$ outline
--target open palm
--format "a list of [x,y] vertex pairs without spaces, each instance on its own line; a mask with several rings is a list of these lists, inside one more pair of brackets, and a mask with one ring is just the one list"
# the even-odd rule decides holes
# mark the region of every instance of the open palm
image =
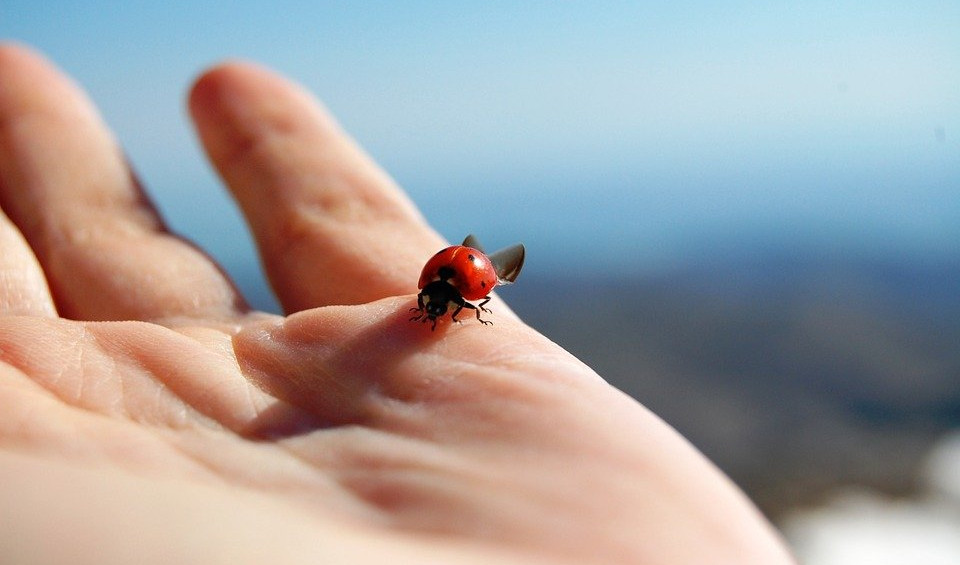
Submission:
[[234,563],[687,562],[774,563],[790,561],[770,527],[730,483],[666,425],[494,301],[493,326],[442,323],[435,332],[407,321],[420,265],[444,244],[397,187],[364,156],[305,92],[263,69],[234,62],[207,72],[194,87],[189,105],[204,146],[246,216],[273,287],[289,317],[252,312],[220,269],[202,252],[167,232],[95,111],[79,90],[45,61],[21,46],[0,47],[0,456],[0,561],[15,563]]

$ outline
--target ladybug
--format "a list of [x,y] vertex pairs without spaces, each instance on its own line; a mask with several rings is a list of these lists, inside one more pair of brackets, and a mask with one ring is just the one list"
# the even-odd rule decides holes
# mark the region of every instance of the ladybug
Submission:
[[[451,320],[459,323],[457,316],[465,308],[474,310],[478,321],[485,325],[493,323],[481,318],[481,312],[491,312],[485,306],[491,299],[489,293],[498,285],[510,284],[515,281],[523,265],[525,253],[523,244],[517,244],[489,255],[485,254],[478,240],[472,235],[468,235],[462,244],[448,247],[438,252],[428,260],[423,269],[418,282],[419,293],[417,299],[418,307],[410,310],[418,312],[410,321],[432,322],[431,330],[435,330],[438,319],[442,317],[452,308]],[[467,302],[482,300],[477,306]]]

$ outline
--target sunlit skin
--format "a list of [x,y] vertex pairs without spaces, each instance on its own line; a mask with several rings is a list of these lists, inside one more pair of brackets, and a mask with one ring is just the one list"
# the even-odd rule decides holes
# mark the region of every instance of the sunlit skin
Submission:
[[408,321],[419,272],[428,257],[446,245],[397,186],[363,154],[313,98],[285,79],[248,63],[227,63],[204,73],[189,92],[189,108],[203,147],[245,216],[286,317],[250,311],[223,272],[202,251],[168,233],[97,113],[79,89],[37,54],[9,44],[0,49],[0,421],[0,563],[392,563],[645,563],[789,563],[783,544],[741,492],[670,427],[493,300],[495,326],[441,324],[434,333]]

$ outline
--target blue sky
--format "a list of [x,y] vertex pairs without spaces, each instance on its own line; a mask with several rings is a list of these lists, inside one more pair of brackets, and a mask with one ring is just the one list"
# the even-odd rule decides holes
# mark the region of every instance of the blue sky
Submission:
[[250,58],[293,76],[325,101],[349,130],[413,196],[430,220],[451,240],[476,231],[493,246],[525,240],[532,260],[552,269],[571,259],[606,268],[657,269],[722,246],[735,248],[744,242],[811,243],[866,253],[940,257],[960,255],[960,2],[676,2],[659,4],[631,2],[244,2],[85,2],[5,0],[0,12],[0,35],[37,46],[78,79],[98,103],[175,229],[198,241],[233,269],[253,259],[240,221],[195,143],[184,107],[185,90],[201,69],[226,58]]

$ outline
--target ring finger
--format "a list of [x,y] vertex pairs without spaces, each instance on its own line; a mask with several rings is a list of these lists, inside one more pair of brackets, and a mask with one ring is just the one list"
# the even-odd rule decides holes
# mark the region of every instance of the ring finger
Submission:
[[29,243],[43,268],[59,313],[68,318],[91,320],[131,319],[154,320],[184,317],[229,318],[245,309],[232,285],[210,259],[189,244],[169,233],[139,186],[116,143],[83,93],[40,57],[20,47],[0,46],[0,136],[0,204]]

